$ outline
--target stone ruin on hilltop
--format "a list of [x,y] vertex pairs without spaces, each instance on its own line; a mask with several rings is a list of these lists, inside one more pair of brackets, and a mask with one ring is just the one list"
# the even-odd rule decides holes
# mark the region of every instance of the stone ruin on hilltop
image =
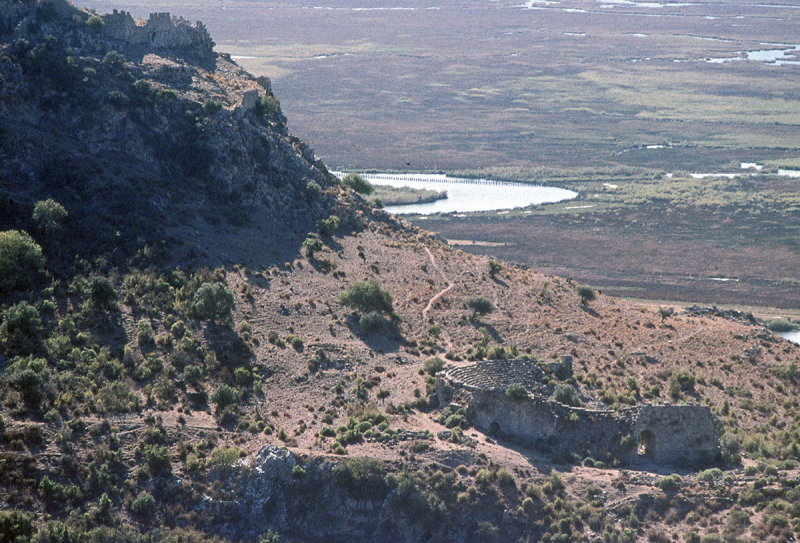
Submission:
[[105,23],[102,33],[109,38],[123,41],[130,45],[141,45],[151,47],[155,49],[192,49],[211,52],[215,44],[203,23],[199,21],[193,25],[181,17],[173,17],[168,13],[151,13],[147,21],[139,21],[134,19],[129,12],[121,11],[114,9],[112,13],[103,15],[102,18]]
[[[526,359],[485,361],[466,366],[452,367],[437,374],[436,391],[440,406],[466,410],[468,418],[475,427],[541,450],[608,461],[621,466],[648,461],[658,464],[697,465],[713,463],[719,459],[719,442],[712,413],[707,406],[693,405],[647,404],[615,410],[571,407],[552,400],[545,394],[548,372],[563,378],[572,375],[571,357],[564,357],[564,361],[546,365],[544,369],[535,361]],[[509,385],[521,384],[530,396],[526,399],[512,399],[506,393]]]

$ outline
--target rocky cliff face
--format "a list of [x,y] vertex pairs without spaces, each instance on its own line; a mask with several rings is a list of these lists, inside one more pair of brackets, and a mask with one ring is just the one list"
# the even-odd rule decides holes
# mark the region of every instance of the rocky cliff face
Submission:
[[201,23],[193,24],[166,14],[153,14],[148,21],[136,21],[126,12],[96,17],[61,0],[3,2],[0,17],[0,190],[3,204],[0,222],[27,215],[32,201],[53,196],[72,209],[84,209],[88,218],[73,238],[89,233],[106,244],[117,243],[114,233],[124,229],[153,237],[158,226],[193,224],[200,221],[244,223],[254,215],[270,229],[310,231],[315,221],[337,211],[345,223],[355,224],[352,213],[336,203],[346,196],[311,149],[288,132],[285,119],[267,78],[254,78],[225,56],[212,53],[213,43]]

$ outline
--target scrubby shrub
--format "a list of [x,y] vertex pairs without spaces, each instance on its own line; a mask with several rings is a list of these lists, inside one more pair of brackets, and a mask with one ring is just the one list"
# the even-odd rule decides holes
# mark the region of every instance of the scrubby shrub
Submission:
[[493,306],[491,302],[487,299],[483,297],[474,297],[467,300],[466,306],[473,311],[473,312],[470,318],[474,320],[477,315],[483,315],[488,313],[493,310]]
[[330,236],[338,230],[340,226],[341,222],[340,218],[336,215],[331,215],[325,219],[320,219],[317,223],[317,229],[319,233],[323,235]]
[[217,321],[222,321],[230,317],[234,304],[234,298],[232,293],[223,283],[203,283],[198,289],[193,298],[190,308],[191,314],[196,318]]
[[280,105],[278,100],[273,96],[269,94],[262,96],[257,104],[257,108],[259,112],[268,117],[271,117],[278,113],[280,109]]
[[145,520],[150,519],[155,512],[156,508],[155,500],[152,495],[143,490],[132,501],[130,505],[130,511],[134,514]]
[[145,462],[151,474],[155,475],[168,473],[171,472],[172,467],[171,462],[171,457],[168,447],[161,445],[148,445],[144,451],[145,457]]
[[48,199],[41,201],[37,201],[34,207],[32,218],[41,232],[48,236],[52,236],[60,231],[64,221],[68,217],[68,213],[62,205],[53,199]]
[[780,318],[776,318],[770,320],[765,323],[765,327],[769,329],[770,331],[780,333],[786,332],[790,332],[798,329],[798,325],[786,319]]
[[359,175],[355,173],[346,174],[342,179],[342,184],[353,191],[363,195],[371,195],[374,191],[374,187],[367,181]]
[[313,259],[316,252],[323,250],[323,245],[320,239],[315,235],[309,234],[303,242],[302,246],[304,250],[306,255],[309,259]]
[[373,281],[368,280],[352,283],[340,296],[340,302],[345,306],[353,308],[363,313],[373,312],[386,313],[391,314],[393,311],[393,302],[391,294]]
[[203,103],[203,110],[206,115],[214,115],[222,110],[222,104],[219,100],[206,99]]
[[217,405],[217,412],[219,412],[238,401],[238,392],[233,388],[227,385],[223,384],[212,394],[211,399],[213,403]]
[[0,511],[0,541],[28,541],[33,532],[33,524],[31,515],[25,512],[17,510]]
[[590,286],[586,285],[581,285],[576,288],[576,290],[581,300],[581,304],[585,305],[589,302],[595,300],[596,296],[595,292]]
[[571,385],[565,384],[557,384],[551,398],[556,401],[563,404],[576,407],[581,405],[581,404],[576,391]]
[[656,482],[656,486],[666,492],[673,492],[677,490],[681,485],[683,481],[681,477],[677,474],[673,474],[668,476],[662,477]]
[[137,341],[140,346],[146,346],[154,344],[154,332],[151,324],[149,320],[142,318],[137,323]]
[[91,15],[86,22],[87,27],[94,33],[98,33],[104,28],[105,24],[104,20],[100,17],[96,15]]
[[40,246],[25,231],[10,230],[0,232],[0,292],[26,288],[34,284],[36,279],[43,271],[45,260]]
[[38,310],[27,302],[23,301],[6,309],[2,315],[2,323],[0,323],[0,347],[6,352],[12,354],[28,354],[36,351],[40,344],[42,332],[42,321]]
[[229,447],[220,447],[216,448],[212,451],[208,462],[209,466],[217,468],[223,473],[229,473],[241,457],[242,453],[240,449],[234,446]]
[[438,357],[434,357],[427,360],[423,363],[423,371],[429,375],[433,376],[437,373],[443,370],[445,366],[445,361]]
[[94,309],[116,310],[117,306],[116,300],[118,296],[112,283],[107,277],[93,277],[89,284],[89,293],[91,303]]
[[385,470],[383,462],[377,459],[366,457],[357,457],[346,460],[334,467],[332,471],[334,484],[343,489],[355,499],[382,499],[390,490],[385,478]]
[[529,395],[526,389],[523,385],[518,383],[514,383],[507,387],[505,393],[507,397],[513,401],[522,401],[528,399]]
[[490,259],[488,262],[488,269],[490,277],[494,278],[496,274],[500,272],[502,268],[502,264],[498,261],[494,259]]

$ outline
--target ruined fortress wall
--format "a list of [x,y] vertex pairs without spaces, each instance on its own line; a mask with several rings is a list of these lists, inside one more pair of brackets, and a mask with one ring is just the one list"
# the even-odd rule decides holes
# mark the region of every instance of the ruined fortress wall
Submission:
[[719,456],[719,444],[713,416],[707,406],[681,405],[646,405],[638,408],[633,424],[633,434],[641,441],[643,434],[652,439],[650,454],[656,463],[673,463],[685,461],[691,463],[706,463],[714,461]]
[[105,23],[103,33],[105,37],[125,42],[126,44],[144,46],[155,49],[195,49],[203,51],[209,51],[213,49],[214,43],[204,25],[200,22],[192,24],[181,18],[172,17],[169,13],[153,13],[146,22],[136,21],[129,12],[113,10],[113,12],[102,16]]
[[633,410],[611,411],[600,411],[569,407],[555,402],[533,398],[526,400],[511,401],[502,391],[474,391],[468,411],[472,424],[485,431],[494,430],[516,438],[531,446],[542,446],[565,453],[575,453],[582,457],[591,456],[596,459],[611,460],[627,460],[634,451],[633,446],[623,447],[622,438],[632,433]]

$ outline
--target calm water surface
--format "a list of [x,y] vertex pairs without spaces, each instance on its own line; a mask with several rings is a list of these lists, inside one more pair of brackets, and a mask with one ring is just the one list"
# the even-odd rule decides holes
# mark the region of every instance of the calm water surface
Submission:
[[386,211],[397,214],[420,214],[425,215],[436,213],[490,211],[517,208],[534,204],[552,203],[576,198],[577,192],[560,188],[508,182],[501,182],[483,179],[469,179],[450,177],[438,174],[359,174],[374,185],[384,185],[441,191],[447,191],[448,198],[425,204],[386,206]]

